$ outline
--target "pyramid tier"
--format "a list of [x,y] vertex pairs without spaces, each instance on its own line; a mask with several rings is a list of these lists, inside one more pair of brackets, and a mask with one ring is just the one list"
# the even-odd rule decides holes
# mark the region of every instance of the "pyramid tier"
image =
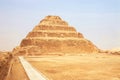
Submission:
[[62,38],[69,37],[74,37],[79,38],[77,37],[82,38],[83,38],[83,35],[80,33],[75,32],[71,31],[67,32],[69,31],[32,31],[34,32],[30,32],[27,36],[27,38],[34,37],[59,37],[57,38],[62,37]]
[[57,30],[70,31],[76,31],[75,28],[66,26],[53,26],[41,25],[37,25],[33,30],[33,31],[42,30]]
[[33,45],[41,45],[41,41],[42,42],[46,41],[44,42],[48,41],[46,42],[53,41],[60,41],[69,40],[67,41],[72,40],[76,40],[74,41],[79,40],[85,40],[81,38],[65,38],[51,37],[34,37],[32,38],[27,38],[23,39],[20,45],[21,47]]
[[[28,50],[28,51],[26,52],[29,52],[29,54],[32,53],[34,53],[35,56],[35,53],[35,52],[39,51],[39,53],[36,53],[37,54],[41,54],[45,53],[43,54],[49,54],[47,53],[51,54],[57,52],[62,53],[60,54],[67,53],[81,53],[81,52],[85,53],[89,52],[94,53],[92,52],[97,52],[98,50],[91,42],[82,38],[81,39],[77,38],[65,38],[67,39],[61,38],[46,38],[48,39],[42,38],[35,38],[31,39],[27,38],[29,39],[24,39],[21,44],[20,46],[21,48],[30,47],[30,49],[25,49]],[[33,47],[36,47],[35,50],[31,51],[29,51],[30,50],[35,48]]]

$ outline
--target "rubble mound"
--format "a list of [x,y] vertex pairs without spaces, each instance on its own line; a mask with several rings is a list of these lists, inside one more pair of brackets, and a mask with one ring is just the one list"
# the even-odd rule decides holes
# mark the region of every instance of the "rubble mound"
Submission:
[[13,51],[15,55],[52,55],[56,54],[58,55],[71,54],[88,53],[97,53],[99,50],[92,42],[84,38],[82,34],[76,31],[77,30],[73,27],[68,25],[68,23],[64,21],[58,16],[47,16],[42,20],[41,20],[39,24],[35,26],[31,32],[29,32],[27,36],[22,41],[20,45],[21,46],[15,47]]
[[13,57],[11,52],[0,52],[0,80],[6,80],[6,78],[8,74],[9,69],[12,58]]

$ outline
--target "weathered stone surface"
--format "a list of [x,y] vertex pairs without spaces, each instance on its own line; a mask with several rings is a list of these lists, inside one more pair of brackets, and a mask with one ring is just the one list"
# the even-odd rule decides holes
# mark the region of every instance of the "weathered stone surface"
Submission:
[[23,39],[19,47],[15,48],[13,51],[15,54],[20,55],[49,55],[47,54],[51,55],[55,54],[59,55],[70,54],[89,53],[97,53],[99,50],[93,43],[88,40],[85,39],[82,34],[76,31],[74,27],[69,26],[67,22],[63,21],[60,17],[56,16],[47,16],[46,18],[41,21],[40,22],[31,32],[29,32],[25,39]]
[[45,31],[47,32],[42,31],[36,32],[38,31],[34,32],[30,32],[27,36],[27,38],[34,37],[54,37],[63,38],[68,37],[79,38],[77,37],[82,38],[83,38],[82,34],[81,33],[73,32],[51,32]]
[[75,28],[74,28],[70,26],[69,27],[67,26],[62,26],[59,25],[57,26],[58,25],[54,26],[49,25],[51,26],[45,25],[39,25],[35,26],[36,27],[32,30],[34,31],[43,30],[53,30],[51,31],[55,30],[58,31],[56,30],[67,31],[76,31]]

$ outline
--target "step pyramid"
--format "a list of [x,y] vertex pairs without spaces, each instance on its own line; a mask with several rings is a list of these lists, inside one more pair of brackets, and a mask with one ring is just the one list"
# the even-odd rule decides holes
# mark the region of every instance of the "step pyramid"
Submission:
[[32,31],[28,33],[28,34],[21,42],[20,46],[17,47],[13,49],[14,54],[21,55],[50,55],[59,54],[57,55],[71,54],[88,53],[97,53],[99,50],[92,42],[84,38],[82,34],[78,32],[77,32],[75,28],[71,26],[69,26],[67,22],[62,20],[59,16],[49,16],[51,15],[47,16],[42,20],[41,20],[39,24],[34,27]]

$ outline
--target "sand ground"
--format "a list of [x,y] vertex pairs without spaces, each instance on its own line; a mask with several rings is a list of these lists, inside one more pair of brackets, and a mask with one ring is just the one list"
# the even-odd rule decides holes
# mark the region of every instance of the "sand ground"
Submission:
[[31,63],[36,69],[42,73],[51,80],[120,80],[120,56],[116,55],[97,54],[81,54],[79,55],[75,55],[59,56],[43,56],[35,57],[37,56],[31,57],[25,57],[25,59]]

